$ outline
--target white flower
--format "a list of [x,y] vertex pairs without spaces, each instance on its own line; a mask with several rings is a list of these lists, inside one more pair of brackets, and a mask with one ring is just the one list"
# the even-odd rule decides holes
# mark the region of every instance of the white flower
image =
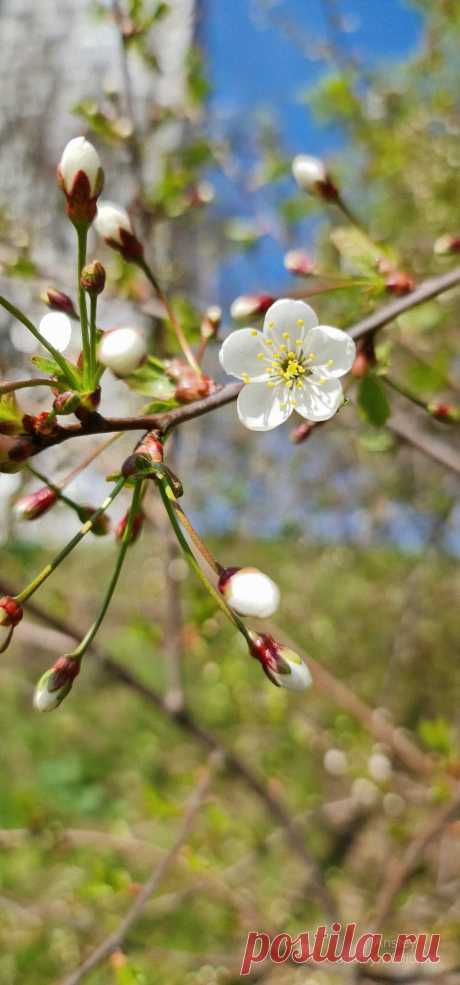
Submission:
[[98,347],[98,358],[100,363],[120,377],[128,376],[138,368],[144,359],[147,351],[145,340],[141,333],[132,328],[119,328],[105,333]]
[[101,191],[103,175],[100,158],[94,146],[83,137],[79,136],[73,139],[66,145],[59,164],[58,169],[64,190],[67,195],[71,195],[75,180],[79,172],[83,172],[88,180],[91,198]]
[[39,324],[39,329],[40,333],[54,348],[60,352],[65,351],[71,341],[72,331],[72,325],[68,315],[62,312],[52,311],[44,315]]
[[229,606],[241,615],[266,618],[272,615],[279,606],[280,594],[278,587],[272,579],[256,568],[245,567],[237,569],[229,569],[222,574],[219,580],[219,590],[224,596]]
[[133,236],[133,230],[130,218],[125,209],[109,201],[104,201],[99,203],[96,218],[94,224],[97,231],[102,238],[106,240],[111,240],[122,246],[122,230]]
[[307,191],[314,191],[318,183],[327,182],[329,176],[324,162],[320,159],[310,155],[305,155],[301,154],[296,156],[293,160],[292,165],[292,171],[295,179],[300,188]]
[[267,311],[262,332],[252,328],[242,328],[230,334],[225,340],[220,351],[220,362],[226,372],[242,380],[245,384],[238,397],[237,408],[239,419],[249,429],[259,431],[271,430],[287,420],[294,409],[303,417],[314,422],[327,420],[335,414],[343,402],[343,393],[339,378],[348,372],[354,361],[356,349],[354,341],[345,333],[334,327],[318,325],[317,316],[310,306],[301,301],[283,299],[275,302]]

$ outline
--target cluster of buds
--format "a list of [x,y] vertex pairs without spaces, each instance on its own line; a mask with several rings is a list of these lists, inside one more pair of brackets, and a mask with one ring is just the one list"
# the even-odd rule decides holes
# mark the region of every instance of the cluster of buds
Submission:
[[74,320],[78,320],[78,316],[72,300],[68,295],[61,291],[53,288],[49,288],[40,295],[40,297],[44,304],[52,311],[63,313]]
[[296,276],[306,277],[316,274],[316,266],[313,260],[305,251],[298,249],[288,250],[284,257],[284,268],[290,273]]
[[119,252],[125,260],[135,262],[142,259],[144,252],[142,244],[135,235],[130,218],[126,210],[113,203],[107,201],[99,203],[95,224],[95,228],[103,240],[112,248]]
[[35,689],[33,703],[36,710],[42,712],[48,712],[56,709],[69,693],[80,670],[80,661],[70,656],[61,656],[55,663],[52,668],[45,672],[40,679]]
[[166,371],[171,380],[176,384],[175,394],[175,399],[180,403],[190,403],[208,396],[215,391],[215,383],[210,377],[205,374],[199,374],[184,360],[177,358],[169,360],[166,364]]
[[164,455],[163,445],[158,433],[153,431],[145,436],[132,454],[124,462],[122,468],[122,473],[127,479],[142,473],[148,474],[152,466],[158,465],[163,463]]
[[[132,523],[131,534],[129,543],[134,544],[138,539],[141,533],[145,519],[145,515],[142,510],[134,515]],[[118,523],[115,532],[115,536],[118,541],[122,542],[129,520],[129,512],[127,512]]]
[[293,650],[276,640],[268,634],[251,634],[250,654],[260,662],[265,673],[272,683],[279,687],[283,687],[289,690],[302,690],[310,686],[312,679],[309,669],[299,655]]
[[292,169],[293,175],[299,187],[308,193],[317,195],[327,201],[337,201],[339,197],[338,190],[329,173],[324,162],[320,159],[310,155],[300,154],[295,157],[292,163]]
[[221,573],[218,582],[218,589],[225,599],[228,605],[240,615],[267,618],[274,614],[279,605],[280,593],[277,585],[272,579],[257,568],[249,567],[229,567]]
[[458,422],[460,419],[460,409],[449,403],[433,401],[428,404],[428,412],[437,420],[441,422],[450,423]]
[[416,285],[415,280],[409,273],[396,269],[387,259],[383,258],[378,261],[377,268],[379,272],[384,276],[386,290],[390,293],[400,296],[404,295],[413,291]]
[[89,295],[96,297],[104,290],[106,278],[106,274],[104,266],[98,260],[94,260],[83,268],[80,278],[80,285]]
[[444,234],[435,241],[433,248],[435,254],[441,256],[453,255],[460,252],[460,236],[456,236],[451,234]]
[[26,434],[47,438],[55,437],[59,431],[59,426],[54,418],[47,410],[36,415],[25,414],[23,417],[23,427]]
[[92,144],[87,141],[83,136],[72,139],[66,146],[57,169],[58,182],[67,199],[67,213],[72,222],[76,225],[88,225],[93,221],[97,210],[97,199],[103,189],[104,175],[99,156]]
[[21,620],[23,616],[23,610],[21,605],[11,596],[5,596],[0,599],[0,652],[4,651],[10,642],[12,634],[15,628]]
[[54,506],[58,499],[58,493],[45,485],[33,493],[22,496],[16,502],[14,506],[15,513],[18,519],[32,521],[42,516]]
[[208,308],[203,318],[200,330],[201,338],[207,341],[216,337],[220,327],[222,318],[222,311],[220,307],[215,305]]
[[122,378],[128,376],[136,370],[145,360],[147,353],[145,338],[138,330],[128,327],[124,327],[105,332],[99,344],[98,351],[99,362],[106,368],[110,369],[115,375]]
[[264,293],[259,293],[252,295],[243,295],[236,298],[231,305],[230,310],[231,317],[236,321],[245,321],[249,318],[254,317],[258,317],[264,315],[276,299],[271,295]]
[[373,333],[371,333],[358,341],[356,356],[351,369],[351,374],[357,379],[363,379],[376,364],[376,358]]

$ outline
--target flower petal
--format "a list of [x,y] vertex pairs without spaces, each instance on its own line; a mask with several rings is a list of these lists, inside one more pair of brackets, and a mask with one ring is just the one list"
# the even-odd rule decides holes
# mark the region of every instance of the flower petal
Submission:
[[313,370],[319,369],[321,374],[327,377],[340,377],[349,371],[354,361],[356,353],[356,347],[354,342],[348,334],[334,327],[320,325],[308,333],[305,338],[305,353],[315,353],[310,365]]
[[274,429],[286,420],[292,412],[292,408],[286,398],[287,394],[284,387],[271,388],[264,383],[256,382],[243,387],[238,397],[237,408],[239,419],[248,429],[258,431],[266,431]]
[[276,345],[286,344],[295,349],[296,340],[304,337],[305,332],[307,332],[318,324],[318,319],[313,309],[304,302],[287,299],[280,299],[269,308],[265,315],[263,331],[264,336],[273,338]]
[[268,378],[268,374],[265,370],[269,365],[257,356],[264,352],[262,332],[249,328],[242,328],[233,332],[224,340],[219,353],[219,358],[221,365],[225,372],[240,379],[250,378],[255,380],[262,381]]
[[296,393],[296,411],[303,417],[311,421],[322,421],[327,420],[335,414],[343,402],[343,392],[341,384],[338,379],[328,378],[322,384],[314,382],[314,376],[305,383],[303,390]]

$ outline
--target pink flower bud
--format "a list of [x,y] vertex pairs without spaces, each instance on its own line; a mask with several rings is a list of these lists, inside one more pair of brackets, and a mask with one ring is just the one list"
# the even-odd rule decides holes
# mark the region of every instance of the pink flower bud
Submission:
[[78,316],[71,298],[63,292],[52,288],[49,288],[41,294],[41,299],[51,310],[61,312],[66,314],[71,318],[78,319]]
[[58,493],[46,486],[33,493],[23,496],[17,500],[14,507],[16,515],[19,519],[28,520],[34,520],[42,516],[52,508],[58,499]]
[[[134,515],[130,540],[130,544],[135,543],[138,539],[142,530],[145,518],[145,514],[143,512],[139,512]],[[115,536],[118,541],[122,541],[128,523],[129,515],[128,511],[119,522],[115,530]]]
[[323,161],[313,156],[301,154],[296,156],[292,163],[292,169],[293,175],[299,187],[303,190],[312,194],[316,194],[326,200],[331,201],[337,200],[338,196],[338,190],[332,179]]
[[256,568],[246,567],[241,568],[233,567],[225,570],[219,577],[218,588],[226,600],[228,605],[241,615],[267,618],[275,612],[279,605],[280,595],[278,587],[272,579]]
[[428,406],[429,413],[437,420],[444,422],[451,422],[458,421],[460,417],[460,411],[450,403],[433,401]]
[[267,677],[277,686],[292,690],[302,690],[311,685],[312,678],[309,669],[299,655],[288,647],[280,643],[268,634],[255,635],[251,633],[252,639],[250,649],[251,655],[258,659]]
[[457,236],[448,234],[444,234],[435,241],[433,249],[435,254],[442,256],[455,254],[460,252],[460,236]]
[[104,266],[97,260],[95,260],[85,266],[82,271],[80,279],[80,286],[91,295],[97,296],[104,290],[106,278],[106,272]]
[[79,393],[71,391],[65,391],[67,392],[59,393],[55,398],[53,404],[53,408],[58,415],[67,415],[75,412],[80,405],[81,400],[81,396]]
[[360,379],[366,376],[371,368],[375,366],[376,359],[373,335],[371,334],[358,341],[356,356],[351,369],[351,373],[355,378]]
[[237,321],[244,320],[251,317],[262,316],[271,306],[275,300],[271,295],[260,293],[260,294],[241,296],[235,299],[231,306],[230,311],[232,318]]
[[306,277],[315,273],[315,263],[307,253],[301,250],[290,250],[285,254],[284,261],[284,265],[286,270],[294,275]]
[[88,224],[92,222],[96,214],[97,207],[96,203],[104,182],[104,175],[99,156],[92,144],[87,141],[83,136],[75,138],[68,143],[65,148],[57,169],[58,182],[67,198],[67,212],[71,220],[77,224]]
[[315,426],[312,422],[304,421],[296,426],[292,431],[290,435],[290,441],[294,444],[301,444],[309,438],[313,431]]
[[182,374],[175,391],[175,397],[178,402],[183,403],[190,403],[208,396],[215,391],[215,383],[210,377],[204,374],[198,375],[190,366]]
[[23,608],[12,596],[5,596],[0,599],[0,626],[4,626],[13,628],[16,627],[23,617]]
[[56,709],[62,702],[71,690],[74,681],[80,671],[80,661],[70,656],[62,656],[55,663],[52,668],[44,673],[40,679],[35,689],[33,703],[36,710],[42,712],[48,712]]
[[121,253],[124,258],[129,261],[135,261],[141,259],[144,253],[143,246],[134,233],[130,218],[126,210],[110,202],[106,201],[99,204],[95,224],[96,230],[109,246]]

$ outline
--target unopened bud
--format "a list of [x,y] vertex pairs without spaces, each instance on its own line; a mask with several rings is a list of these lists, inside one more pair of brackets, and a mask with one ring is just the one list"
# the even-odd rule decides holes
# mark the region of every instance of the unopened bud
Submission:
[[76,224],[83,224],[87,225],[93,221],[97,210],[96,202],[104,184],[104,175],[99,156],[93,145],[81,136],[73,139],[66,146],[57,169],[58,183],[66,195],[67,203],[67,212],[71,220]]
[[218,583],[218,589],[226,600],[228,605],[242,616],[253,616],[261,618],[266,618],[272,615],[279,606],[280,594],[278,587],[272,579],[257,568],[245,567],[241,568],[231,567],[221,573]]
[[301,154],[296,156],[292,163],[292,169],[293,175],[299,187],[303,190],[312,194],[316,194],[328,201],[333,201],[338,199],[338,189],[332,180],[324,162],[320,159],[310,155],[305,155]]
[[[134,515],[132,524],[130,540],[129,543],[132,544],[137,541],[141,533],[145,518],[145,514],[143,512],[139,512]],[[128,524],[129,516],[129,510],[119,522],[115,530],[115,536],[118,541],[122,541]]]
[[428,404],[428,411],[436,420],[449,423],[454,422],[458,422],[460,418],[460,410],[449,403],[445,402],[439,402],[433,401]]
[[27,414],[23,416],[23,426],[24,430],[27,434],[50,438],[56,436],[59,431],[59,426],[54,418],[47,410],[36,415],[31,415]]
[[307,253],[301,250],[289,250],[284,257],[284,266],[286,270],[294,275],[306,277],[314,274],[316,270],[315,263]]
[[0,600],[0,626],[13,628],[16,627],[23,617],[23,608],[16,600],[16,599],[10,596],[3,596]]
[[435,254],[442,256],[454,254],[460,252],[460,236],[451,235],[449,234],[444,234],[435,241],[433,249]]
[[12,474],[21,470],[23,464],[37,449],[36,443],[29,437],[21,436],[14,438],[0,435],[0,473]]
[[292,690],[302,690],[310,686],[312,679],[309,669],[300,656],[288,647],[280,643],[268,634],[251,634],[252,640],[250,647],[251,655],[258,659],[267,677],[277,686]]
[[163,444],[157,433],[151,432],[145,436],[137,447],[134,453],[129,456],[122,465],[122,474],[127,478],[132,477],[139,473],[148,472],[150,467],[154,465],[163,463],[164,455]]
[[80,661],[70,656],[62,656],[55,663],[52,668],[45,672],[40,679],[35,689],[33,700],[34,708],[41,712],[48,712],[56,709],[62,702],[71,690],[74,681],[80,670]]
[[269,309],[276,299],[272,296],[264,293],[259,294],[238,296],[233,302],[230,309],[231,316],[235,321],[245,320],[249,318],[263,315]]
[[121,253],[124,258],[129,261],[136,261],[141,259],[144,253],[143,246],[135,235],[130,218],[126,210],[110,202],[106,201],[99,204],[95,224],[96,230],[109,246]]
[[201,324],[201,337],[207,340],[216,336],[220,326],[222,318],[222,309],[218,306],[210,306],[207,310]]
[[106,278],[106,274],[104,266],[97,260],[95,260],[85,266],[81,272],[80,281],[80,286],[92,296],[97,296],[104,290]]
[[41,300],[53,311],[63,312],[73,319],[78,319],[78,316],[71,298],[63,292],[52,288],[50,288],[40,294]]
[[16,501],[14,508],[16,516],[20,519],[29,521],[34,520],[40,517],[50,510],[55,504],[58,498],[57,492],[45,486],[33,493],[23,496]]
[[120,377],[128,376],[138,368],[146,357],[147,349],[144,337],[140,332],[132,328],[117,328],[104,334],[98,348],[98,359],[101,364],[112,371],[116,375]]
[[356,356],[351,369],[351,373],[356,379],[360,379],[366,376],[376,363],[376,359],[374,341],[372,334],[358,341]]
[[215,383],[207,374],[197,375],[194,370],[189,367],[181,376],[175,391],[175,397],[178,402],[183,403],[190,403],[208,396],[215,391]]
[[[109,517],[104,512],[92,523],[91,532],[96,536],[104,536],[108,534],[111,528],[111,522]],[[80,506],[78,509],[78,514],[82,523],[88,522],[96,512],[98,508],[91,506]]]
[[404,295],[413,291],[416,285],[415,279],[407,272],[395,270],[386,277],[385,286],[387,291],[398,296]]
[[314,429],[314,424],[311,422],[305,421],[298,424],[291,432],[290,437],[290,441],[294,444],[300,444],[307,440],[312,433]]
[[81,401],[81,396],[79,393],[71,391],[67,391],[59,394],[54,398],[53,408],[57,415],[67,415],[75,412],[79,406]]

